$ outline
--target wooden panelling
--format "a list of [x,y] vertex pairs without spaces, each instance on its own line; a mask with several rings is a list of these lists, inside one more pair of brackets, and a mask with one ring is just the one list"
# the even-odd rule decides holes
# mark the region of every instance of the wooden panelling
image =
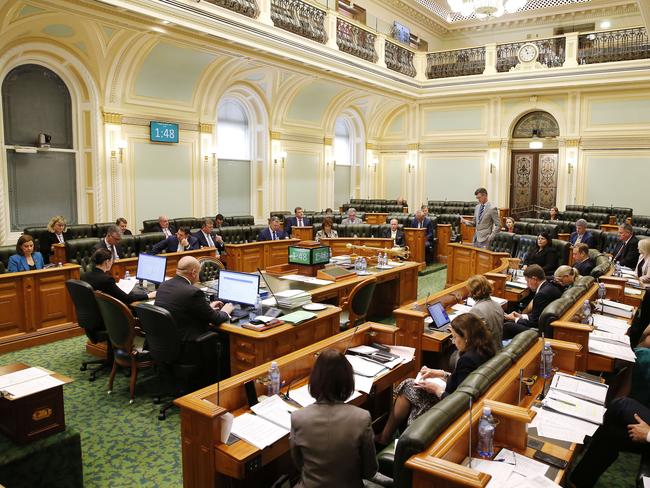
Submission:
[[266,241],[260,241],[251,243],[237,244],[226,244],[226,255],[224,256],[227,268],[234,271],[253,272],[257,270],[257,268],[264,269],[270,266],[288,263],[288,246],[295,245],[301,240],[297,239],[284,239],[286,240]]

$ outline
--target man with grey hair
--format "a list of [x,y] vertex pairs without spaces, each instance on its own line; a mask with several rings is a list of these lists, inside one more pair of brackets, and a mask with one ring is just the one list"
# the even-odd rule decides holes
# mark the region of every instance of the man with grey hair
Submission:
[[169,220],[165,215],[161,215],[158,219],[158,224],[154,227],[154,231],[162,232],[165,236],[165,238],[172,237],[175,233],[175,229],[170,225]]
[[356,209],[354,208],[349,208],[347,214],[347,218],[343,219],[341,222],[342,225],[358,224],[362,224],[363,222],[361,219],[356,217]]
[[[213,382],[219,379],[215,375],[217,353],[215,340],[207,343],[198,343],[197,339],[206,332],[211,330],[218,331],[216,326],[229,320],[234,305],[216,301],[208,303],[203,292],[197,287],[193,285],[199,281],[200,264],[197,259],[192,256],[183,256],[178,263],[175,276],[161,284],[156,294],[155,305],[163,308],[170,312],[176,323],[178,340],[182,344],[180,358],[184,364],[186,360],[191,364],[200,364],[202,372],[207,373],[204,378],[205,382]],[[227,337],[223,336],[219,339],[227,345]],[[228,360],[222,358],[222,365],[226,368]],[[228,370],[222,369],[224,373]]]
[[282,229],[279,218],[276,216],[274,216],[269,219],[269,224],[268,228],[262,230],[259,234],[257,240],[260,241],[277,240],[289,238],[286,234]]
[[473,246],[480,248],[487,248],[496,234],[500,229],[501,225],[498,208],[488,201],[488,194],[486,189],[481,187],[476,190],[474,194],[478,202],[475,208],[473,222],[464,219],[460,216],[460,221],[466,225],[475,227],[475,231],[473,239]]
[[592,233],[587,231],[587,221],[581,218],[576,221],[576,231],[571,234],[569,242],[573,246],[583,243],[591,248],[595,248],[595,239]]
[[93,248],[93,252],[98,249],[106,249],[110,251],[114,260],[124,258],[124,253],[123,248],[119,245],[122,235],[120,228],[116,225],[110,225],[107,229],[105,238],[98,243]]
[[638,239],[634,234],[633,227],[629,224],[625,223],[620,225],[618,230],[619,240],[613,252],[613,262],[618,263],[623,266],[633,269],[637,266],[639,256],[638,245]]

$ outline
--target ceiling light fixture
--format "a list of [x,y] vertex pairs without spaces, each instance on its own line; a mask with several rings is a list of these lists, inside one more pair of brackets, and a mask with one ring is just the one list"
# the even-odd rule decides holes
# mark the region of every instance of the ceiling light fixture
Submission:
[[528,0],[447,0],[450,7],[453,12],[458,13],[465,17],[470,17],[473,15],[479,20],[500,17],[505,13],[513,13],[523,8]]
[[529,148],[532,149],[542,149],[543,147],[543,143],[542,139],[539,138],[538,131],[537,129],[533,129],[532,134],[532,139],[529,143]]

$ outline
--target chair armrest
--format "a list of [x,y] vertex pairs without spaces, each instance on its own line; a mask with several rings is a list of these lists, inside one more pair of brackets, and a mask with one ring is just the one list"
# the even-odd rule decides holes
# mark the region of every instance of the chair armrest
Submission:
[[206,342],[207,341],[211,339],[219,337],[217,333],[213,331],[207,331],[196,338],[193,342],[198,343]]

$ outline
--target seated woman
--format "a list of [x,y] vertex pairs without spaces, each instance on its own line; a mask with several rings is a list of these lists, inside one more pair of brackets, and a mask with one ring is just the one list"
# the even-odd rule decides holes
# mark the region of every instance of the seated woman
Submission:
[[64,216],[56,216],[51,218],[47,226],[49,232],[41,238],[40,246],[40,250],[45,262],[49,264],[49,258],[53,253],[52,244],[64,244],[66,240],[71,238],[66,229],[66,222]]
[[552,207],[549,212],[549,220],[559,220],[559,209],[556,207]]
[[336,230],[333,229],[333,221],[331,217],[324,217],[321,230],[317,231],[315,238],[316,241],[320,242],[320,239],[325,238],[338,238],[338,234]]
[[639,256],[636,268],[636,273],[639,279],[641,287],[645,288],[645,294],[641,304],[639,314],[634,318],[628,334],[630,338],[632,346],[638,341],[643,330],[650,322],[650,239],[641,239],[638,243]]
[[503,229],[502,230],[509,233],[515,233],[514,227],[515,225],[515,220],[511,217],[507,217],[505,221],[505,225]]
[[576,269],[567,265],[563,265],[558,267],[553,276],[555,282],[560,288],[563,291],[574,285],[575,279],[579,274]]
[[[459,358],[453,373],[437,369],[430,369],[424,366],[420,371],[421,381],[417,382],[413,379],[404,380],[396,389],[397,398],[392,411],[382,433],[376,437],[376,441],[381,444],[386,444],[390,442],[395,431],[407,418],[409,424],[432,407],[441,399],[455,391],[468,375],[486,361],[494,356],[496,352],[495,346],[489,331],[483,320],[476,314],[469,312],[456,317],[451,323],[451,330],[452,341],[459,352]],[[423,381],[430,378],[441,378],[446,380],[446,386],[436,383]]]
[[316,399],[316,403],[291,413],[290,445],[292,457],[301,474],[301,478],[296,486],[304,488],[319,487],[364,487],[362,479],[369,479],[375,474],[378,468],[373,440],[370,412],[344,402],[354,393],[354,377],[351,365],[339,351],[327,349],[319,354],[311,373],[309,381],[309,393]]
[[528,265],[536,264],[542,267],[546,275],[552,275],[558,267],[558,259],[557,254],[552,245],[552,241],[548,233],[543,232],[538,235],[536,249],[532,251],[525,259],[523,264]]
[[504,318],[504,309],[491,298],[491,294],[493,290],[492,286],[487,278],[482,275],[474,275],[468,279],[468,286],[469,296],[476,302],[470,311],[483,319],[491,335],[496,350],[502,349],[502,342]]
[[42,269],[44,265],[44,261],[40,252],[34,252],[34,247],[35,245],[32,236],[24,234],[19,237],[16,246],[16,254],[10,256],[8,263],[8,272],[18,272]]
[[114,279],[109,273],[113,263],[113,255],[109,250],[100,248],[93,253],[91,260],[94,266],[92,270],[83,274],[80,278],[92,286],[94,290],[103,292],[126,304],[129,304],[135,301],[144,300],[155,297],[156,292],[147,293],[133,289],[129,294],[126,293],[118,287]]

